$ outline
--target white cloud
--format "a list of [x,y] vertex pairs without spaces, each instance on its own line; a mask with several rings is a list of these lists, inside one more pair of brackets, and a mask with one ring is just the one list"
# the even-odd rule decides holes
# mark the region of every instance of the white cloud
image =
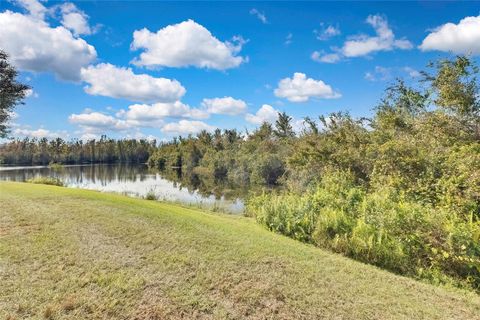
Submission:
[[364,78],[369,81],[375,82],[376,81],[386,81],[390,80],[394,78],[404,77],[405,74],[412,78],[416,78],[420,76],[420,72],[410,67],[388,67],[376,66],[373,71],[366,72]]
[[[92,138],[110,131],[121,131],[125,134],[132,134],[132,129],[137,131],[141,128],[151,127],[158,128],[164,126],[166,118],[180,118],[203,119],[208,118],[209,114],[204,110],[191,108],[179,101],[176,101],[171,103],[139,104],[130,105],[127,110],[122,109],[114,115],[99,112],[86,108],[82,113],[70,115],[69,122],[78,126],[81,128],[80,134],[93,134]],[[184,122],[181,121],[176,124],[181,125],[183,129],[187,124],[203,123],[198,121],[190,121]],[[174,131],[173,127],[169,126],[166,131]]]
[[121,131],[130,128],[130,125],[126,121],[115,118],[113,116],[104,114],[99,112],[95,112],[88,110],[84,113],[78,114],[73,114],[69,116],[69,123],[75,124],[79,126],[87,133],[103,133],[107,131]]
[[284,44],[286,45],[290,45],[292,43],[293,35],[292,33],[288,33],[285,40]]
[[366,80],[374,82],[375,81],[384,81],[388,80],[392,78],[392,70],[393,69],[380,66],[376,66],[373,72],[366,72],[364,77]]
[[65,131],[60,132],[56,132],[52,131],[42,128],[36,129],[36,130],[24,128],[17,128],[13,130],[13,134],[16,136],[21,136],[33,138],[47,138],[51,139],[59,137],[60,137],[64,138],[69,136],[68,135]]
[[211,131],[215,128],[201,121],[180,120],[179,122],[168,123],[161,128],[162,132],[173,134],[194,134],[199,132],[203,130]]
[[319,30],[314,30],[317,39],[322,41],[327,40],[333,37],[341,34],[341,32],[338,26],[337,27],[330,25],[329,24],[326,28],[322,22],[321,25],[321,29]]
[[127,133],[124,138],[131,139],[141,140],[140,139],[146,140],[150,142],[154,141],[154,140],[158,142],[163,140],[168,141],[165,139],[160,139],[157,137],[153,135],[147,135],[138,130],[135,131],[131,133]]
[[250,14],[256,16],[263,24],[267,24],[268,23],[266,15],[262,12],[255,8],[253,8],[250,10]]
[[[13,111],[9,111],[8,114],[8,120],[11,121],[15,120],[19,118],[19,114]],[[13,125],[13,123],[10,124]]]
[[222,97],[224,98],[203,99],[202,105],[206,109],[208,113],[215,114],[237,115],[245,112],[247,108],[247,104],[243,100],[235,99],[231,97]]
[[272,123],[276,121],[277,120],[279,111],[275,109],[270,105],[266,104],[265,104],[254,114],[250,114],[250,113],[245,116],[246,121],[250,122],[250,123],[259,125],[265,122]]
[[142,102],[152,102],[156,101],[163,102],[173,102],[180,99],[186,92],[185,88],[177,81],[164,78],[157,78],[144,74],[134,74],[130,68],[115,67],[114,65],[102,63],[95,66],[91,66],[81,69],[81,79],[90,85],[85,87],[85,91],[92,95],[100,95],[115,98],[120,98]]
[[421,76],[420,72],[412,68],[407,66],[408,67],[404,67],[403,70],[405,72],[411,77],[414,78],[420,77]]
[[285,78],[281,80],[274,92],[277,97],[285,98],[292,102],[305,102],[312,98],[332,99],[342,97],[339,93],[334,91],[331,86],[326,84],[321,80],[316,80],[309,78],[303,73],[295,72],[292,78]]
[[408,40],[404,39],[396,40],[393,31],[389,28],[387,20],[381,16],[377,15],[369,15],[366,21],[369,24],[375,29],[376,36],[372,36],[360,35],[346,41],[342,49],[344,56],[349,57],[353,57],[364,56],[377,51],[385,51],[392,50],[396,48],[401,49],[411,49],[413,46]]
[[85,141],[96,140],[98,140],[102,137],[98,134],[91,133],[89,132],[85,132],[80,136],[80,140]]
[[65,3],[60,6],[60,10],[62,15],[61,22],[62,25],[73,32],[73,34],[77,36],[80,35],[89,35],[93,33],[93,29],[89,26],[88,19],[89,17],[84,12],[80,10],[72,3]]
[[322,55],[318,52],[314,52],[312,55],[312,59],[318,62],[332,63],[340,61],[342,57],[350,58],[364,56],[380,51],[390,51],[396,49],[408,50],[414,47],[408,39],[396,39],[395,35],[388,25],[388,21],[383,17],[379,15],[371,15],[366,18],[366,23],[370,25],[374,28],[376,35],[374,36],[370,36],[363,34],[352,36],[345,42],[341,48],[333,48],[337,52],[329,54]]
[[293,118],[291,123],[293,131],[298,134],[300,134],[305,131],[309,129],[307,129],[307,124],[304,119],[297,119]]
[[438,27],[429,34],[427,36],[419,47],[423,51],[435,50],[447,52],[452,52],[456,54],[469,54],[480,55],[480,15],[475,17],[473,16],[463,18],[458,24],[448,23]]
[[322,52],[314,51],[311,56],[312,60],[313,60],[317,62],[331,63],[335,63],[341,60],[341,58],[340,54],[336,53],[330,53],[326,54]]
[[75,38],[70,31],[61,26],[53,28],[49,26],[46,22],[30,16],[12,12],[8,10],[0,14],[0,42],[2,47],[10,56],[13,63],[22,70],[37,72],[52,72],[59,78],[66,80],[79,80],[79,73],[80,69],[95,60],[97,55],[94,47],[90,45],[84,40],[79,38]]
[[141,30],[136,30],[133,35],[134,40],[131,45],[132,50],[144,49],[139,58],[134,60],[133,63],[139,66],[158,67],[166,66],[169,67],[179,67],[194,66],[202,68],[206,68],[222,70],[237,67],[242,63],[246,61],[246,58],[235,55],[241,50],[242,46],[245,42],[242,37],[235,37],[232,42],[222,42],[213,36],[206,28],[192,20],[188,20],[178,24],[166,26],[154,33],[145,28]]
[[364,78],[369,81],[376,81],[376,79],[373,73],[371,72],[366,72]]
[[39,97],[38,93],[37,93],[32,89],[27,89],[25,92],[25,97],[27,98],[34,97],[32,98],[37,98]]
[[30,16],[36,19],[43,20],[44,20],[46,12],[48,11],[46,7],[38,1],[36,0],[16,0],[15,3],[27,10]]
[[183,118],[204,119],[209,117],[208,113],[203,110],[197,109],[193,109],[179,101],[171,103],[156,103],[151,105],[145,104],[135,104],[128,107],[128,110],[122,110],[117,113],[117,116],[125,119],[129,123],[144,127],[157,126],[163,123],[163,119],[168,117],[173,118]]

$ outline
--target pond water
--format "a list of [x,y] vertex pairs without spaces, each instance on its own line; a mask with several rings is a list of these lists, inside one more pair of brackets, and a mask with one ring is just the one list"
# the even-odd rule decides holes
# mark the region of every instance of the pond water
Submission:
[[181,175],[175,174],[175,180],[161,173],[150,171],[146,165],[134,165],[116,164],[114,165],[80,165],[64,166],[60,168],[52,168],[44,166],[16,167],[0,167],[0,180],[17,181],[22,182],[35,177],[55,177],[61,180],[67,187],[97,190],[104,192],[114,192],[136,197],[144,197],[150,193],[154,193],[159,200],[178,202],[182,204],[193,205],[209,209],[214,209],[237,214],[244,212],[244,202],[238,197],[227,197],[221,192],[210,193],[199,189],[199,184],[187,185],[181,182]]

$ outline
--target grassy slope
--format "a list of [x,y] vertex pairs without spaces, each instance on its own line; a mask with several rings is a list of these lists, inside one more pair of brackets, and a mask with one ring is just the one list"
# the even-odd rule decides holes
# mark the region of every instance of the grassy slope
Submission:
[[266,231],[249,219],[245,218],[210,214],[177,206],[88,191],[49,186],[14,183],[0,183],[0,318],[41,318],[46,317],[75,319],[114,318],[161,319],[179,318],[232,319],[310,319],[314,318],[389,319],[445,318],[480,319],[480,298],[473,294],[449,291],[413,281],[321,250]]

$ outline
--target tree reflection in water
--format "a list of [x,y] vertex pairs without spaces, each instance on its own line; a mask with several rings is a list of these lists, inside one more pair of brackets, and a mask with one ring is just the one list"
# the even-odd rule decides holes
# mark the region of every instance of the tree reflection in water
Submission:
[[131,164],[116,164],[114,165],[84,165],[64,166],[59,168],[41,167],[0,167],[0,180],[17,181],[22,182],[35,177],[55,177],[61,180],[69,187],[90,189],[108,192],[116,192],[131,196],[145,197],[148,192],[154,191],[158,199],[196,205],[234,213],[242,213],[244,208],[243,200],[247,194],[247,190],[222,181],[215,181],[215,179],[206,179],[194,173],[185,174],[179,169],[174,169],[161,172],[150,169],[145,165]]

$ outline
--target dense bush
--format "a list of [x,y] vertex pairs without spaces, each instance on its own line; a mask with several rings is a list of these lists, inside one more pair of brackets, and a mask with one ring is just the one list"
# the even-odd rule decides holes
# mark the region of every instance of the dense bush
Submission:
[[382,267],[398,273],[439,282],[480,289],[480,222],[463,218],[451,210],[434,207],[409,200],[405,196],[391,188],[368,192],[364,188],[356,186],[352,173],[341,171],[326,172],[316,187],[301,195],[292,193],[282,194],[265,193],[249,200],[247,208],[249,214],[271,230],[305,242],[309,242],[356,259]]
[[53,177],[36,177],[28,180],[25,182],[36,184],[54,185],[57,186],[64,186],[64,184],[60,179]]

